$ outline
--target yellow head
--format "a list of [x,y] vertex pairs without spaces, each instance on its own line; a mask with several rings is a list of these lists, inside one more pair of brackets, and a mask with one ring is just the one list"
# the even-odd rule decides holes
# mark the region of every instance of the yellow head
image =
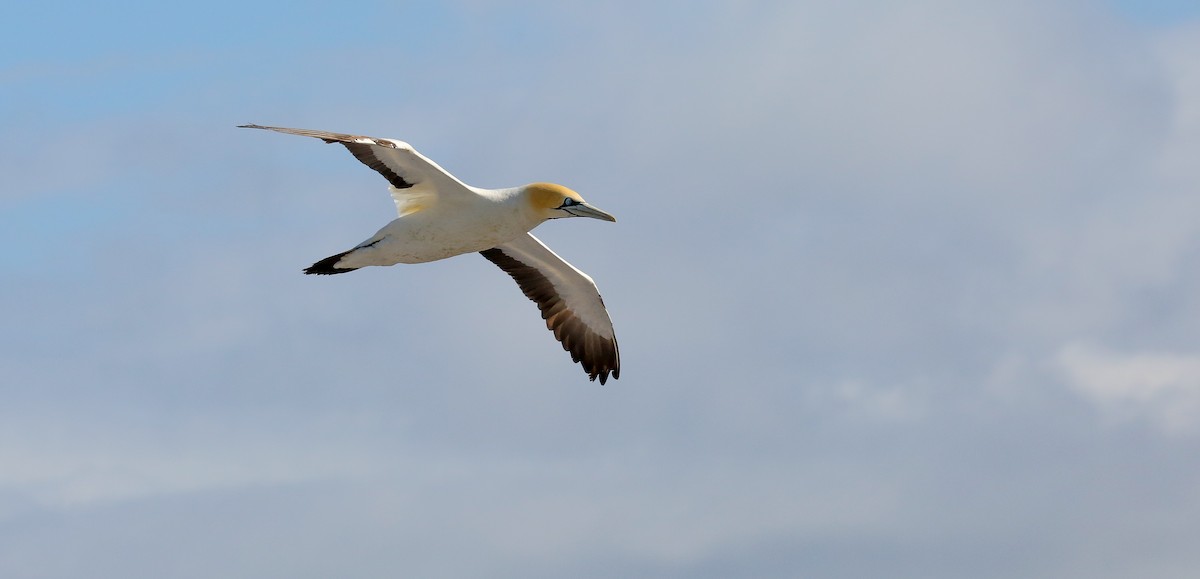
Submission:
[[559,184],[539,182],[524,186],[524,193],[527,200],[538,214],[545,219],[572,217],[589,217],[616,222],[615,217],[590,205],[576,192]]

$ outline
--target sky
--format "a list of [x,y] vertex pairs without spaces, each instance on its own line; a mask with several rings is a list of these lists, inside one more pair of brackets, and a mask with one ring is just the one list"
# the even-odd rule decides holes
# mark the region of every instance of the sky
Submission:
[[[1046,0],[583,3],[467,0],[444,2],[0,3],[0,443],[0,577],[311,578],[337,577],[1192,578],[1200,571],[1200,179],[1200,8],[1193,2]],[[622,379],[593,384],[560,348],[514,283],[478,255],[318,278],[300,270],[363,240],[395,215],[384,181],[337,146],[234,126],[251,122],[404,139],[466,182],[486,188],[559,181],[619,220],[557,220],[537,228],[536,235],[598,282],[622,345]]]

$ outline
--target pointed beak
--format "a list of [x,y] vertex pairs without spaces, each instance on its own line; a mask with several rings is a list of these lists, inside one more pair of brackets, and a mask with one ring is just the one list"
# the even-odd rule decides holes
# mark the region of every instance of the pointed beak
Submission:
[[616,217],[585,202],[571,206],[565,210],[574,216],[595,218],[612,222],[616,222]]

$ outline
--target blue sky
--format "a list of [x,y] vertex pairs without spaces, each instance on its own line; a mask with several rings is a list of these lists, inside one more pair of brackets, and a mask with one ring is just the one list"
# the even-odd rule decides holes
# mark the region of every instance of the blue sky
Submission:
[[1194,19],[1200,12],[1200,6],[1186,0],[1158,0],[1154,1],[1114,0],[1112,4],[1125,16],[1141,22],[1158,26],[1171,26]]
[[[1200,570],[1200,382],[1197,184],[1200,180],[1200,14],[1183,2],[840,2],[603,4],[473,1],[441,3],[209,3],[205,5],[9,3],[0,8],[0,244],[0,376],[0,576],[9,577],[731,577],[1194,577]],[[599,282],[622,342],[623,378],[599,387],[569,361],[510,279],[477,255],[316,279],[301,268],[363,240],[394,214],[384,181],[338,148],[305,139],[233,128],[251,122],[404,138],[466,182],[491,188],[544,180],[566,183],[620,221],[551,221],[536,234]]]

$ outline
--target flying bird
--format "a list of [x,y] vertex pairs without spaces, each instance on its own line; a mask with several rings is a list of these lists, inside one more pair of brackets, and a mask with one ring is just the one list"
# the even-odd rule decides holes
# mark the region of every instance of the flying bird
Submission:
[[510,275],[528,298],[536,303],[549,330],[593,381],[620,377],[619,351],[613,325],[593,279],[558,256],[529,232],[549,218],[586,217],[616,222],[615,217],[587,203],[578,193],[561,185],[543,182],[503,189],[484,189],[466,185],[403,141],[312,130],[250,125],[239,126],[317,138],[327,143],[341,143],[357,159],[386,178],[399,215],[372,236],[355,247],[318,261],[303,271],[307,274],[326,275],[346,273],[364,267],[429,262],[476,251]]

